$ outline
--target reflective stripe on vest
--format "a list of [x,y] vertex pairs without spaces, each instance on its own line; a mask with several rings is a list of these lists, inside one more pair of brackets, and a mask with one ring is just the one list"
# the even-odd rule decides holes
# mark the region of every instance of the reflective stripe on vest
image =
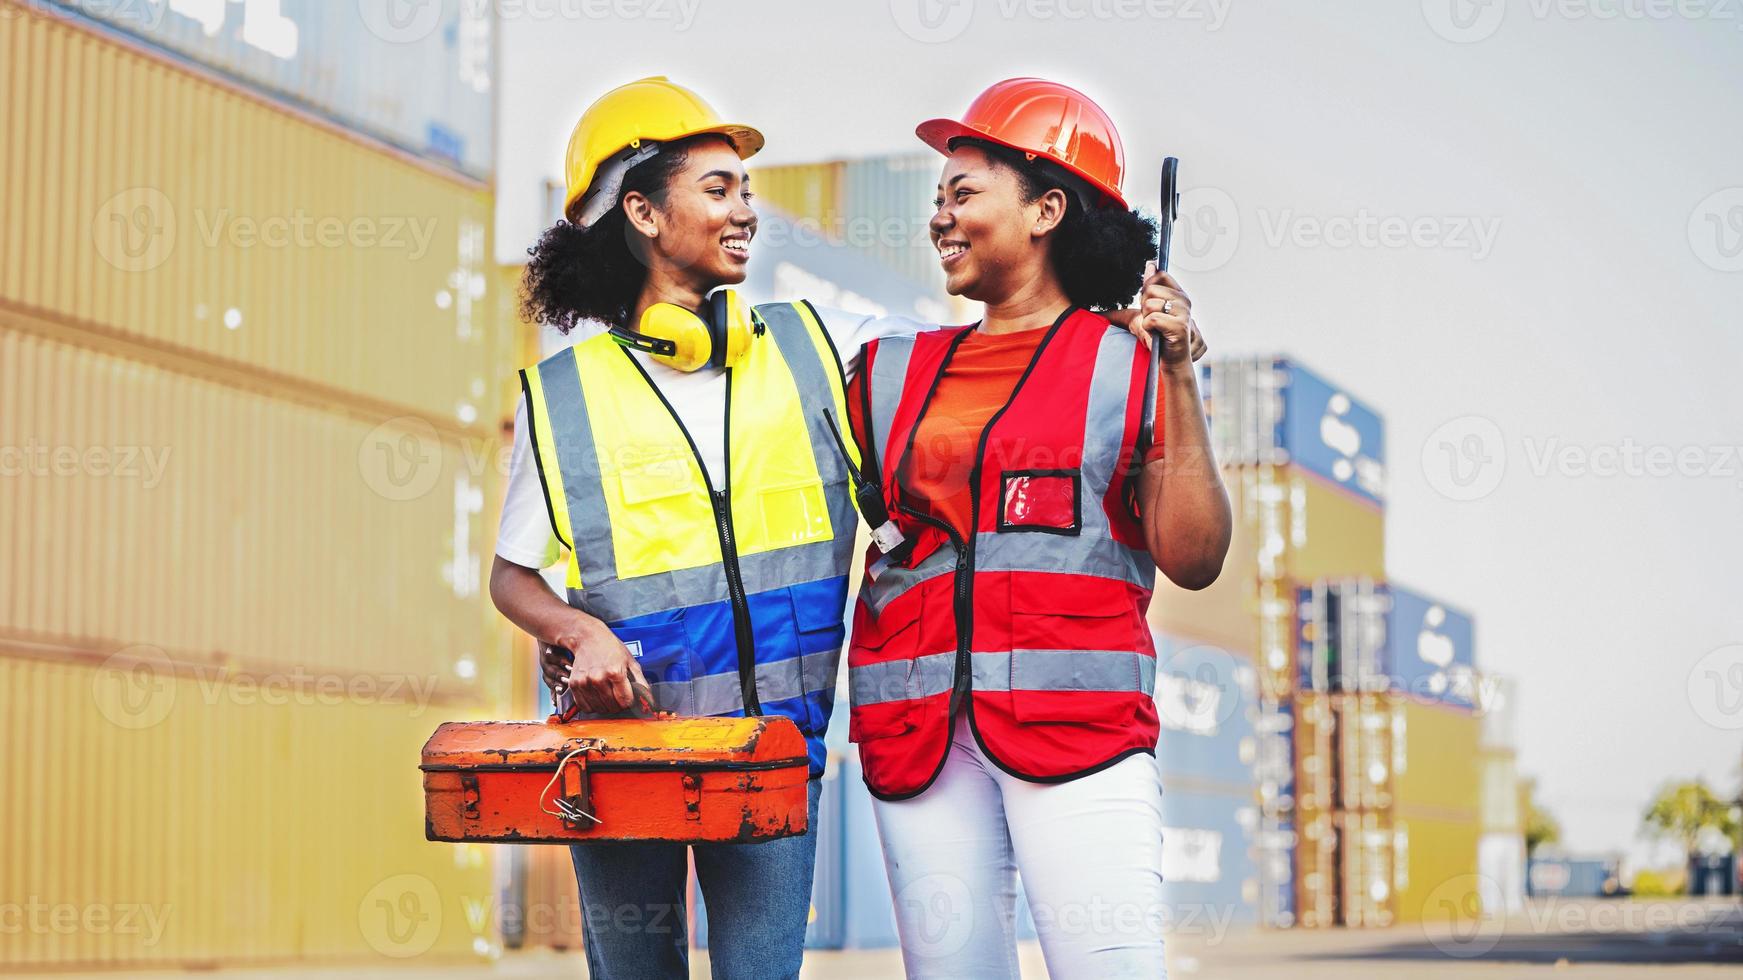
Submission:
[[[877,463],[882,467],[889,458],[887,444],[896,409],[901,397],[915,341],[914,337],[888,337],[876,341],[875,355],[871,359],[871,367],[866,384],[866,393],[869,397],[869,412],[866,421],[872,432]],[[886,487],[891,483],[886,477],[883,482]]]
[[[1156,665],[1155,657],[1130,651],[1061,650],[1024,650],[970,653],[973,689],[978,692],[1015,691],[1025,690],[1135,692],[1148,696],[1153,693]],[[851,704],[858,706],[930,697],[951,690],[957,653],[950,651],[916,658],[863,665],[850,670]],[[1022,661],[1021,671],[1013,675],[1013,665]]]
[[[569,603],[603,620],[639,656],[660,707],[689,714],[720,715],[745,711],[720,523],[697,455],[681,425],[631,356],[604,334],[574,345],[522,373],[536,458],[555,534],[570,550],[566,580]],[[722,491],[730,487],[728,511],[754,639],[757,695],[765,709],[792,716],[808,734],[819,735],[827,721],[843,630],[842,612],[856,524],[846,471],[822,414],[825,407],[845,419],[845,394],[838,360],[814,312],[801,304],[757,307],[768,335],[753,342],[746,360],[728,373],[728,474],[714,474]]]

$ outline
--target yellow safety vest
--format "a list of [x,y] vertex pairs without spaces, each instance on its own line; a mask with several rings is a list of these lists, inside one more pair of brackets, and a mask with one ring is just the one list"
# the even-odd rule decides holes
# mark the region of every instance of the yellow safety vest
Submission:
[[[855,526],[848,473],[824,412],[841,428],[846,417],[841,361],[813,308],[797,303],[760,306],[754,311],[767,333],[753,339],[746,361],[726,371],[726,472],[710,480],[690,435],[635,358],[606,335],[592,337],[521,372],[534,451],[554,532],[569,551],[566,582],[569,603],[604,621],[639,660],[660,708],[690,715],[772,714],[792,718],[810,740],[813,770],[822,772],[822,736],[832,708]],[[857,450],[848,439],[846,448],[857,467]]]

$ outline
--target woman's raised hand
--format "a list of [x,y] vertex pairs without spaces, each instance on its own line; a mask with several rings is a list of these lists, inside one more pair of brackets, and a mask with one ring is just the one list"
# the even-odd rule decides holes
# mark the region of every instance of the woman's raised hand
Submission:
[[1181,364],[1199,360],[1207,350],[1207,346],[1191,314],[1191,301],[1178,281],[1169,273],[1157,271],[1153,261],[1146,264],[1144,286],[1139,295],[1136,308],[1107,312],[1109,321],[1128,330],[1148,348],[1154,335],[1163,338],[1162,359],[1165,364]]

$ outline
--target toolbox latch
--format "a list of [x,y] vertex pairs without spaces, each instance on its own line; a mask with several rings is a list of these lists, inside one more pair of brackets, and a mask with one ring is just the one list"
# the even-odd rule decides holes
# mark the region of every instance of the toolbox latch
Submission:
[[468,820],[478,820],[480,815],[479,810],[480,793],[478,777],[473,773],[461,773],[460,778],[462,793],[462,816]]
[[553,802],[557,809],[544,811],[560,817],[566,829],[577,830],[601,822],[594,814],[589,775],[588,758],[590,753],[603,747],[603,741],[596,739],[571,739],[562,746],[563,755],[545,792],[550,793],[553,785],[557,787]]
[[682,777],[687,819],[700,821],[700,807],[702,776],[698,773],[687,773]]

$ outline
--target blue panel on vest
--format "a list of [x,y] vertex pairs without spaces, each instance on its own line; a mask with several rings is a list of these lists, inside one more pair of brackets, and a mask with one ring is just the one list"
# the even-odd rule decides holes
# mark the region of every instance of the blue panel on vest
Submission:
[[[640,664],[650,683],[685,681],[701,676],[738,671],[738,650],[731,603],[722,600],[623,620],[609,625],[622,641],[640,643]],[[845,639],[844,614],[848,584],[844,575],[748,595],[757,662],[773,664],[809,654],[829,654],[840,650]],[[764,714],[789,718],[806,734],[812,775],[822,773],[826,754],[822,737],[832,714],[834,691],[832,682],[825,689],[802,696],[761,703]],[[742,716],[742,709],[725,716]]]
[[692,678],[692,663],[687,651],[690,644],[683,609],[636,617],[609,624],[614,634],[630,648],[647,679],[653,683],[686,681]]

